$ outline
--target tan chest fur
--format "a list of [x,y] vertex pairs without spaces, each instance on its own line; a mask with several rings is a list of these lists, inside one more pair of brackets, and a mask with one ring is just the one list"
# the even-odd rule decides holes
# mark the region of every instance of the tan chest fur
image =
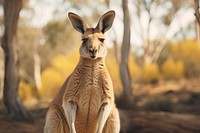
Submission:
[[[112,87],[112,83],[108,72],[106,68],[102,62],[97,60],[97,61],[91,63],[90,60],[84,60],[84,63],[80,60],[79,64],[74,71],[70,77],[69,81],[64,94],[64,99],[62,100],[71,101],[69,100],[75,101],[78,105],[78,107],[77,112],[75,125],[78,133],[80,128],[82,132],[94,132],[97,126],[97,123],[99,110],[101,106],[104,102],[107,102],[112,103],[113,101],[113,93],[111,87]],[[84,129],[86,131],[82,131]]]
[[101,96],[98,89],[93,86],[88,86],[88,87],[81,91],[80,90],[80,95],[77,103],[78,105],[77,113],[76,118],[76,122],[75,124],[78,132],[79,129],[85,129],[85,133],[86,131],[89,132],[89,131],[92,132],[96,129],[98,117],[98,112],[100,107],[102,103],[102,101],[98,99],[101,99]]

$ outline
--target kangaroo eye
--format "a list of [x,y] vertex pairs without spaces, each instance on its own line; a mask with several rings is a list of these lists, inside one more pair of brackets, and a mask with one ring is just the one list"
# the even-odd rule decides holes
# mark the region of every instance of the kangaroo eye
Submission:
[[89,38],[83,38],[82,40],[82,44],[83,44],[87,43],[88,39]]
[[104,38],[99,38],[99,41],[102,43],[104,43],[105,38],[104,40]]

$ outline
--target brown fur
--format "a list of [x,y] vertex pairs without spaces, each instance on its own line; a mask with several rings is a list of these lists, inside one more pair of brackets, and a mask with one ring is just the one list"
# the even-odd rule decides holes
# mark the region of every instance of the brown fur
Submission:
[[[81,56],[78,64],[72,73],[67,79],[57,95],[54,99],[50,105],[49,109],[46,116],[46,122],[44,132],[47,133],[97,133],[118,133],[120,128],[118,111],[114,103],[113,85],[108,71],[105,65],[105,60],[104,58],[107,52],[105,45],[98,39],[104,39],[104,34],[101,32],[99,27],[95,28],[88,28],[88,24],[87,27],[80,27],[84,29],[78,29],[79,32],[82,32],[83,36],[82,37],[83,39],[87,38],[86,44],[82,44],[80,48],[80,54]],[[89,54],[88,49],[97,50],[97,54],[93,57]],[[76,30],[76,20],[71,20],[73,25]],[[73,14],[75,19],[82,20],[82,19]],[[83,26],[83,21],[81,24]],[[73,123],[73,118],[75,120]],[[80,26],[79,22],[78,26]]]

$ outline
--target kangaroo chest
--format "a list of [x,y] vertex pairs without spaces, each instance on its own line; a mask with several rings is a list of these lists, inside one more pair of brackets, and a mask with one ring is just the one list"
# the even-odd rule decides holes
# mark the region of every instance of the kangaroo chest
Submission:
[[76,98],[76,102],[78,106],[76,114],[76,124],[77,130],[80,129],[84,129],[88,132],[93,132],[93,130],[95,130],[97,125],[98,117],[99,110],[102,104],[103,98],[105,97],[103,91],[103,80],[99,69],[93,68],[84,68],[86,69],[78,70],[78,68],[76,73],[75,73],[77,77],[74,81],[77,81],[76,85],[76,87],[74,87],[74,95]]
[[78,132],[87,133],[85,132],[90,133],[95,132],[95,130],[97,126],[99,114],[100,107],[101,107],[103,103],[107,102],[108,103],[113,103],[114,101],[112,82],[109,74],[106,67],[105,67],[104,63],[98,62],[94,64],[89,63],[85,63],[85,59],[84,61],[80,62],[79,63],[74,71],[71,75],[67,86],[65,92],[65,101],[72,101],[76,102],[77,106],[76,117],[75,122],[75,126]]
[[98,69],[95,71],[96,70],[92,70],[82,73],[82,75],[79,75],[80,81],[79,81],[80,86],[78,90],[77,91],[77,101],[78,107],[81,109],[79,110],[78,111],[82,112],[95,114],[98,113],[98,109],[99,109],[102,103],[101,103],[104,96],[103,89],[103,80],[100,73]]
[[86,108],[86,104],[87,105],[89,109],[93,104],[97,106],[97,107],[101,106],[102,103],[100,103],[106,99],[111,99],[109,100],[113,101],[113,93],[112,82],[105,66],[101,64],[96,64],[98,65],[90,67],[92,66],[82,65],[82,64],[76,68],[73,73],[70,77],[69,82],[65,91],[65,96],[68,100],[72,100],[76,102],[80,108]]

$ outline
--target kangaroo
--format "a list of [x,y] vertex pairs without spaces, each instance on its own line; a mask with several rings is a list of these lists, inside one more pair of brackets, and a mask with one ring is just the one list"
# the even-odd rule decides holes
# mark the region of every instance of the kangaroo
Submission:
[[80,57],[79,62],[74,70],[71,74],[66,80],[57,95],[51,103],[48,111],[46,115],[46,120],[44,129],[44,133],[119,133],[120,125],[119,114],[114,102],[114,96],[113,87],[110,75],[106,67],[105,62],[105,57],[107,53],[107,49],[104,43],[105,38],[104,33],[110,29],[112,25],[115,15],[115,11],[109,11],[100,18],[96,28],[92,28],[86,23],[85,23],[81,17],[74,13],[70,12],[68,16],[74,29],[82,34],[82,44],[80,47]]

